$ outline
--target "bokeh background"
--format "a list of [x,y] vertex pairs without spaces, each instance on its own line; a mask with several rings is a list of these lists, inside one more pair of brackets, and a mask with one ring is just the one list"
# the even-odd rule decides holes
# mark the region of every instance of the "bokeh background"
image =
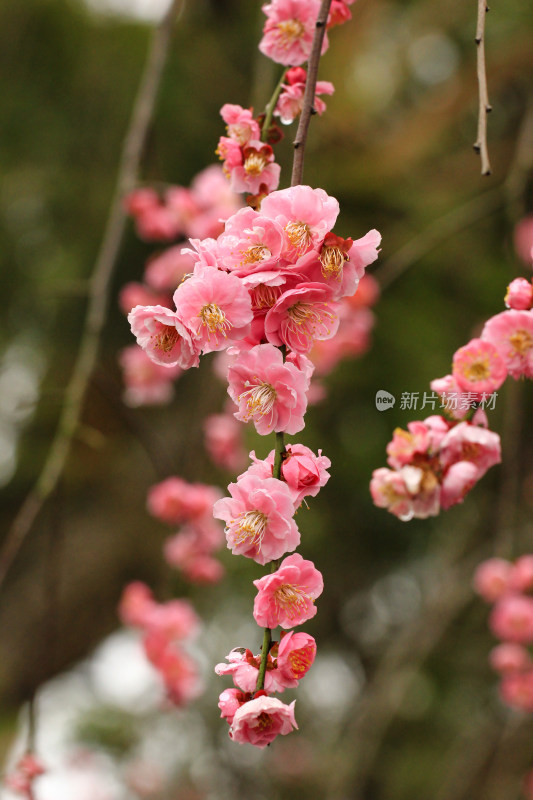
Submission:
[[[24,543],[0,595],[0,751],[7,760],[27,717],[27,701],[37,689],[38,739],[57,773],[36,786],[38,800],[156,798],[326,798],[333,800],[516,800],[522,776],[533,763],[533,726],[527,717],[503,709],[486,658],[491,645],[486,608],[470,589],[474,565],[495,551],[515,555],[532,550],[533,467],[529,426],[533,392],[526,383],[503,388],[490,426],[501,433],[508,460],[485,477],[463,504],[432,520],[402,522],[372,505],[367,486],[373,469],[385,464],[385,448],[394,428],[426,414],[399,408],[402,392],[425,392],[431,379],[448,373],[453,352],[476,333],[486,318],[502,310],[505,287],[513,277],[531,273],[513,252],[513,225],[533,207],[532,6],[523,0],[493,6],[487,18],[487,60],[490,100],[489,143],[493,174],[484,178],[472,148],[477,126],[475,3],[357,0],[350,23],[331,32],[331,48],[321,61],[320,76],[337,87],[324,117],[311,122],[304,181],[337,197],[342,207],[336,233],[356,238],[375,227],[384,235],[380,260],[371,270],[382,286],[371,349],[360,359],[344,361],[327,380],[327,398],[309,410],[304,443],[332,458],[332,480],[297,520],[304,536],[301,552],[323,572],[326,586],[316,619],[306,627],[319,641],[319,659],[295,695],[300,731],[260,752],[230,744],[215,701],[227,680],[212,676],[212,666],[237,644],[259,649],[260,633],[251,619],[252,581],[260,575],[257,565],[222,554],[228,577],[218,586],[194,589],[172,577],[175,596],[189,596],[205,622],[196,650],[207,681],[205,695],[189,710],[160,713],[145,695],[150,681],[130,634],[120,633],[116,605],[125,582],[141,578],[157,591],[169,582],[160,549],[168,531],[145,513],[146,488],[170,473],[224,487],[234,476],[214,469],[202,446],[202,417],[221,408],[225,391],[207,366],[182,376],[172,406],[132,410],[124,406],[117,354],[132,338],[115,298],[124,282],[139,279],[153,247],[139,241],[131,224],[118,263],[98,362],[62,483]],[[0,6],[0,275],[3,309],[0,319],[0,482],[4,487],[1,517],[4,532],[37,478],[53,435],[80,339],[89,280],[111,201],[120,151],[154,23],[165,3],[52,0],[3,0]],[[216,160],[214,149],[223,129],[218,108],[226,102],[263,107],[278,72],[257,50],[263,20],[259,1],[197,0],[187,3],[176,28],[142,166],[142,180],[188,186],[197,172]],[[292,128],[278,149],[283,185],[289,183]],[[399,398],[393,409],[377,411],[374,396],[382,388]],[[264,457],[271,447],[248,431],[248,445]]]

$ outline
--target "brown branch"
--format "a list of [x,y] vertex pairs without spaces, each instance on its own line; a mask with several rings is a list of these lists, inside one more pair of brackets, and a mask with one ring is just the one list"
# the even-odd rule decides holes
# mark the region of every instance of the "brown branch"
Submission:
[[124,196],[135,187],[142,155],[172,37],[173,24],[182,6],[182,0],[173,0],[171,7],[154,32],[121,154],[115,190],[101,246],[90,282],[90,289],[83,333],[72,375],[67,387],[57,430],[41,472],[34,487],[27,496],[8,533],[0,552],[0,586],[43,506],[55,489],[64,470],[74,436],[78,427],[88,385],[96,363],[100,337],[107,315],[110,285],[125,230],[126,214],[123,204]]
[[488,154],[487,137],[487,115],[491,112],[492,108],[489,102],[486,73],[484,40],[485,38],[485,17],[489,9],[486,4],[486,0],[478,0],[478,11],[476,33],[475,41],[477,46],[477,74],[479,89],[479,102],[477,139],[474,145],[474,150],[481,155],[481,174],[487,176],[491,174],[491,167]]
[[315,33],[307,68],[307,76],[304,94],[303,106],[295,139],[293,144],[294,148],[294,155],[291,182],[291,186],[302,184],[305,148],[310,120],[313,110],[320,57],[328,17],[331,4],[331,0],[323,0],[317,17]]

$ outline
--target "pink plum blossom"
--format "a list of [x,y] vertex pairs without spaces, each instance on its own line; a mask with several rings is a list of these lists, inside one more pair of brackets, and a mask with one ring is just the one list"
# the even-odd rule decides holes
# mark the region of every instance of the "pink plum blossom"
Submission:
[[276,189],[279,183],[281,167],[275,161],[274,153],[270,145],[251,139],[242,150],[242,163],[231,167],[227,157],[225,166],[230,169],[229,176],[231,189],[235,192],[247,192],[253,194],[261,192],[270,192]]
[[197,663],[181,648],[169,645],[160,655],[155,665],[163,679],[169,701],[175,706],[182,708],[194,700],[202,693],[203,685],[199,672]]
[[[285,66],[299,66],[309,59],[316,23],[320,7],[320,0],[274,0],[270,3],[263,6],[263,10],[267,17],[264,28],[264,34],[259,46],[260,51],[266,56],[276,62]],[[328,46],[328,40],[326,35],[320,52],[325,53]]]
[[245,422],[252,419],[259,434],[266,435],[273,431],[294,434],[302,430],[305,424],[304,415],[307,405],[306,392],[309,387],[309,378],[307,372],[288,361],[284,363],[281,351],[270,344],[258,345],[240,353],[228,369],[228,393],[239,409],[235,414],[236,418]]
[[129,282],[123,286],[119,293],[119,305],[124,314],[128,314],[135,306],[140,305],[144,306],[153,305],[161,305],[166,307],[170,307],[169,296],[166,294],[158,293],[138,282]]
[[279,674],[286,682],[286,688],[290,688],[296,685],[307,673],[314,661],[317,649],[315,639],[311,636],[303,632],[297,632],[291,631],[287,633],[282,631],[276,657],[276,664]]
[[508,285],[505,300],[506,307],[518,310],[531,310],[533,303],[533,287],[532,283],[524,278],[517,278]]
[[327,233],[333,228],[339,212],[339,205],[336,199],[327,195],[323,189],[314,189],[305,185],[299,185],[290,188],[274,192],[264,199],[261,205],[261,214],[275,220],[281,226],[285,233],[286,257],[292,260],[301,256],[313,249],[317,249],[322,243]]
[[167,291],[173,293],[185,276],[193,271],[194,265],[194,260],[189,249],[183,247],[183,245],[177,245],[166,250],[149,260],[145,268],[144,279],[151,288],[158,291]]
[[276,698],[261,695],[245,703],[236,710],[233,719],[230,730],[230,736],[232,740],[241,743],[249,743],[260,748],[264,748],[269,744],[279,735],[285,735],[291,732],[297,726],[294,715],[294,700],[290,705],[286,705]]
[[155,363],[165,366],[179,366],[184,369],[199,365],[199,349],[192,339],[189,331],[181,322],[175,312],[165,307],[157,305],[155,306],[137,306],[129,313],[128,318],[132,332],[136,338],[139,345]]
[[210,512],[215,501],[221,496],[217,489],[201,484],[191,484],[176,476],[172,476],[155,485],[149,490],[147,498],[147,505],[149,513],[164,522],[171,524],[180,524],[193,519],[197,520]]
[[197,270],[192,277],[180,284],[174,295],[174,301],[177,309],[176,313],[181,322],[192,334],[195,345],[205,353],[223,349],[232,341],[239,341],[247,335],[253,315],[249,294],[238,278],[225,272],[208,267],[202,267]]
[[443,407],[448,415],[454,419],[462,419],[468,414],[469,410],[468,404],[461,404],[462,391],[453,375],[447,375],[442,378],[433,379],[430,383],[430,388],[441,397],[441,407]]
[[269,342],[277,346],[286,345],[295,352],[309,353],[315,341],[333,338],[340,322],[337,313],[338,305],[333,302],[333,291],[320,283],[301,283],[297,288],[284,292],[266,315],[265,324],[265,333]]
[[327,23],[327,29],[346,23],[352,18],[351,12],[348,6],[354,0],[332,0]]
[[440,505],[445,510],[463,501],[466,496],[480,478],[480,472],[476,465],[469,461],[458,461],[450,466],[442,480],[440,498]]
[[122,350],[119,355],[119,362],[123,372],[123,379],[125,386],[125,391],[123,397],[125,404],[131,407],[136,407],[144,405],[156,405],[168,403],[172,399],[174,392],[173,382],[181,375],[182,369],[177,365],[167,367],[153,362],[142,348],[135,344]]
[[489,657],[490,665],[494,670],[503,674],[523,671],[531,667],[532,663],[530,655],[526,648],[521,645],[510,642],[505,642],[498,645],[491,650]]
[[240,706],[251,699],[249,693],[242,692],[237,688],[226,688],[220,695],[218,705],[221,711],[221,718],[225,718],[231,727],[235,713]]
[[439,456],[440,461],[445,468],[459,461],[468,461],[474,464],[478,471],[478,479],[482,477],[488,469],[501,461],[501,449],[500,438],[498,434],[467,422],[461,422],[450,429],[441,440]]
[[[222,662],[215,666],[215,674],[220,675],[232,675],[235,686],[244,692],[253,693],[256,687],[261,659],[261,654],[254,656],[251,651],[240,648],[235,648],[226,657],[227,663]],[[278,670],[270,654],[268,655],[264,683],[265,692],[283,691],[286,686],[286,682],[278,678]]]
[[374,470],[370,485],[370,490],[375,506],[386,508],[404,522],[414,518],[425,518],[438,515],[440,507],[440,488],[437,478],[431,469],[425,469],[407,465],[398,470],[390,470],[386,468],[381,468]]
[[494,316],[487,321],[483,329],[481,338],[492,343],[497,349],[505,364],[509,374],[516,379],[522,376],[533,378],[533,313],[529,311],[519,311],[512,309]]
[[[327,470],[331,465],[331,461],[318,450],[318,457],[307,447],[301,444],[290,444],[286,445],[285,452],[282,457],[281,468],[281,477],[286,483],[291,493],[294,507],[298,508],[304,497],[317,495],[321,487],[325,485],[330,476]],[[262,461],[256,458],[254,450],[250,455],[253,463],[247,474],[253,474],[263,478],[272,476],[275,451],[269,453],[266,459]]]
[[529,644],[533,642],[533,598],[520,595],[505,595],[498,600],[493,608],[489,620],[490,630],[501,640],[522,644]]
[[479,400],[483,394],[488,395],[499,389],[507,376],[507,370],[505,364],[496,347],[489,342],[481,339],[473,339],[466,345],[457,350],[453,358],[453,367],[452,374],[461,391],[475,393]]
[[[303,100],[307,76],[306,70],[301,67],[293,67],[287,71],[284,84],[276,105],[274,112],[274,116],[279,116],[282,124],[290,124],[301,113],[303,106]],[[326,110],[326,103],[318,96],[324,94],[331,95],[335,92],[333,84],[327,81],[317,81],[313,106],[314,110],[320,115]]]
[[527,554],[518,558],[513,565],[510,577],[510,584],[512,589],[517,592],[526,592],[533,589],[533,555]]
[[232,104],[225,104],[220,111],[222,118],[226,124],[229,137],[237,141],[241,147],[251,140],[259,140],[261,131],[258,123],[253,117],[253,109],[245,109],[238,105]]
[[284,482],[273,478],[263,478],[245,473],[237,482],[229,485],[230,498],[223,498],[215,503],[213,510],[214,517],[225,521],[228,546],[234,554],[240,554],[250,558],[263,565],[295,549],[300,541],[300,535],[296,524],[293,519],[294,507],[290,491]]
[[290,629],[315,616],[317,610],[313,602],[323,592],[323,578],[312,562],[304,559],[297,553],[285,558],[278,569],[273,573],[255,581],[254,584],[258,590],[254,603],[254,618],[259,626],[273,628],[280,626],[285,629]]
[[244,448],[242,425],[230,414],[211,414],[204,421],[204,441],[206,449],[213,463],[232,472],[240,471],[246,462],[246,452]]
[[512,571],[512,564],[507,560],[500,558],[491,558],[481,563],[477,568],[474,574],[473,582],[475,590],[484,600],[491,603],[497,600],[509,591]]
[[126,586],[123,591],[119,606],[119,615],[123,624],[138,627],[143,627],[147,626],[150,615],[156,604],[151,591],[148,586],[140,581],[134,581]]
[[250,208],[244,208],[228,219],[226,223],[224,232],[217,240],[218,260],[220,265],[230,270],[237,270],[240,276],[259,271],[277,270],[284,241],[283,231],[277,223]]
[[500,694],[504,703],[509,706],[529,713],[533,713],[533,668],[522,672],[511,672],[503,676],[500,686]]

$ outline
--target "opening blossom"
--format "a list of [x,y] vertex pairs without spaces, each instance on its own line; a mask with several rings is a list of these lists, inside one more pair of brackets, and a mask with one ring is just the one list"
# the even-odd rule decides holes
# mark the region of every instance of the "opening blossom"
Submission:
[[234,554],[240,554],[251,558],[262,565],[296,549],[300,542],[300,533],[293,519],[294,507],[290,491],[284,482],[273,478],[263,478],[245,473],[237,482],[228,486],[231,498],[223,498],[214,504],[213,515],[218,519],[223,519],[226,523],[226,535],[228,546]]
[[285,735],[298,728],[294,715],[295,700],[288,706],[276,698],[263,695],[251,700],[240,706],[234,714],[230,729],[230,737],[235,741],[241,743],[249,743],[263,749],[279,735]]
[[254,603],[254,618],[259,626],[267,628],[281,627],[285,629],[290,629],[315,616],[317,610],[313,602],[323,592],[323,578],[312,562],[304,559],[298,554],[294,554],[284,559],[277,571],[253,582],[258,590]]
[[[259,46],[259,50],[270,59],[285,66],[299,66],[309,59],[316,23],[320,7],[320,0],[274,0],[270,3],[263,6],[263,10],[267,17],[264,28],[264,34]],[[327,34],[324,38],[321,53],[326,52],[328,45]]]
[[138,305],[132,309],[128,316],[131,329],[139,344],[153,361],[164,366],[179,366],[184,369],[199,365],[199,348],[192,340],[191,334],[179,319],[175,312],[163,306],[142,306]]
[[[282,124],[290,124],[301,113],[303,106],[303,101],[307,76],[306,70],[301,67],[293,67],[287,71],[284,84],[276,105],[274,112],[274,116],[279,116]],[[334,88],[333,84],[327,81],[317,81],[316,86],[313,107],[316,113],[320,115],[326,110],[326,103],[318,96],[323,94],[330,95],[334,94]]]

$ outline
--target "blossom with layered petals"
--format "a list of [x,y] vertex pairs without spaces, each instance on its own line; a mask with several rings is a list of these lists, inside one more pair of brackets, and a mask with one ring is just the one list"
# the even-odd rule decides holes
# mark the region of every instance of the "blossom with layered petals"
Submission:
[[[301,113],[303,106],[303,100],[307,76],[306,70],[301,67],[293,67],[287,71],[284,84],[280,94],[274,111],[274,115],[280,117],[282,124],[290,124]],[[319,96],[323,94],[330,95],[334,94],[334,88],[333,84],[327,81],[316,81],[315,95],[313,107],[317,114],[321,115],[326,109],[326,104]]]
[[237,270],[239,275],[246,275],[253,272],[277,269],[284,241],[283,231],[277,223],[250,208],[244,208],[228,219],[226,223],[224,232],[217,240],[218,262],[228,270]]
[[177,316],[192,334],[195,345],[205,353],[223,349],[233,341],[241,341],[248,333],[253,315],[249,293],[237,277],[222,271],[208,267],[201,267],[188,279],[180,284],[174,295]]
[[484,475],[488,469],[501,461],[501,447],[500,438],[497,433],[467,422],[461,422],[450,429],[443,437],[440,444],[439,459],[443,467],[449,467],[453,464],[460,461],[468,461],[475,465],[478,471],[478,480]]
[[379,507],[385,508],[403,521],[407,521],[413,518],[425,518],[438,515],[440,507],[440,488],[437,477],[430,468],[423,469],[411,465],[407,465],[398,470],[390,470],[386,468],[381,468],[374,470],[370,484],[370,490],[374,504]]
[[[263,6],[263,10],[267,17],[264,28],[264,34],[259,45],[259,49],[263,54],[277,63],[287,66],[299,66],[309,59],[320,6],[319,0],[273,0],[268,4]],[[326,33],[322,47],[321,54],[326,51],[329,43]]]
[[252,419],[259,434],[266,435],[273,431],[294,434],[302,430],[305,424],[304,416],[307,405],[306,393],[309,387],[309,378],[307,372],[288,361],[284,363],[281,351],[270,344],[253,346],[250,350],[240,352],[228,369],[228,393],[240,409],[233,415],[239,420],[246,422]]
[[231,725],[235,714],[239,707],[251,699],[249,693],[243,692],[237,688],[226,688],[220,695],[218,705],[221,711],[220,717],[226,719],[230,726]]
[[294,550],[300,542],[300,534],[297,526],[293,519],[294,507],[290,491],[284,482],[271,477],[263,479],[246,473],[237,482],[229,485],[230,497],[220,499],[213,507],[213,517],[226,521],[226,535],[228,546],[234,554],[239,554],[251,558],[262,565]]
[[253,109],[244,109],[240,105],[232,104],[226,104],[221,107],[220,113],[227,126],[228,136],[238,142],[240,146],[244,146],[250,139],[259,140],[261,132],[258,122],[253,118]]
[[302,283],[296,288],[284,292],[267,314],[265,320],[265,334],[269,342],[277,346],[284,344],[294,352],[309,353],[315,341],[333,338],[339,325],[338,304],[333,301],[333,291],[321,283]]
[[[320,489],[329,480],[330,474],[326,471],[331,465],[331,460],[322,455],[322,451],[318,450],[318,457],[309,448],[301,444],[288,443],[281,461],[281,477],[286,483],[291,493],[294,507],[298,508],[305,496],[317,496]],[[275,454],[273,449],[264,460],[257,459],[253,450],[250,454],[253,463],[245,474],[253,474],[263,478],[272,476]]]
[[249,743],[260,748],[264,748],[269,744],[279,735],[285,735],[298,728],[294,715],[295,700],[290,705],[286,705],[276,698],[261,695],[241,705],[235,712],[230,730],[230,736],[232,740],[241,743]]
[[259,626],[273,628],[280,626],[286,629],[290,629],[315,616],[317,610],[313,602],[323,592],[323,578],[312,562],[304,559],[297,553],[285,558],[275,572],[253,582],[258,590],[254,603],[254,618]]
[[473,339],[466,345],[458,349],[454,355],[452,374],[461,391],[475,393],[479,400],[484,395],[490,395],[501,386],[507,376],[507,370],[505,364],[496,347],[489,342],[482,339]]
[[270,192],[278,187],[281,169],[280,165],[276,163],[272,147],[257,140],[250,140],[242,149],[242,156],[241,163],[232,166],[229,158],[225,159],[225,168],[229,171],[230,187],[235,193],[246,192],[253,194]]
[[155,306],[137,306],[129,313],[128,318],[132,332],[136,338],[139,345],[153,361],[164,366],[173,366],[177,365],[184,369],[199,366],[199,349],[192,339],[190,333],[175,313],[168,308],[157,305]]
[[533,313],[528,311],[520,311],[512,309],[494,316],[487,321],[482,331],[481,338],[492,343],[496,348],[503,359],[510,376],[516,379],[522,376],[533,379]]
[[285,232],[285,253],[287,258],[292,261],[313,249],[317,250],[322,243],[327,233],[333,228],[339,212],[339,202],[320,188],[314,189],[306,185],[299,185],[286,189],[273,192],[262,201],[261,208],[261,214],[275,220]]

